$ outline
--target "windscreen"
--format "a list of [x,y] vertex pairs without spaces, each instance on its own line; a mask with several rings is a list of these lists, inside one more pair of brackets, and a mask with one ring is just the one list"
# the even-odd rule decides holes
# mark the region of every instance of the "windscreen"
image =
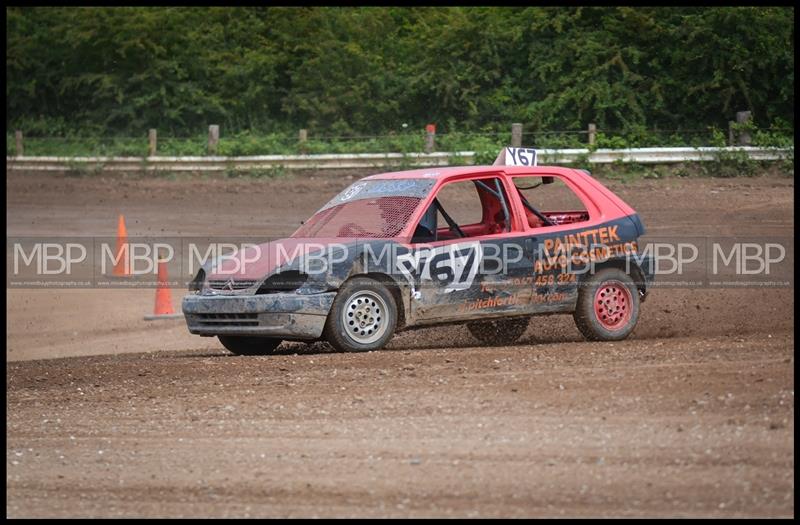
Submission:
[[292,237],[323,238],[351,238],[356,237],[387,238],[396,237],[404,228],[422,200],[427,196],[436,181],[430,179],[388,179],[356,182],[331,200],[294,233]]

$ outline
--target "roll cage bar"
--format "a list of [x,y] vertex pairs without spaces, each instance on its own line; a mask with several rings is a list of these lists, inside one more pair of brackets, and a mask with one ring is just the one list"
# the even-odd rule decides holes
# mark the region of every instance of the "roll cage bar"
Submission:
[[[500,179],[494,178],[494,188],[480,180],[472,180],[474,184],[496,198],[500,204],[505,218],[505,231],[511,232],[511,224],[509,206],[501,186]],[[446,211],[438,198],[434,198],[432,204],[437,211],[442,215],[450,230],[454,232],[461,238],[465,238],[467,236],[458,224]],[[532,205],[522,193],[519,188],[515,186],[517,192],[523,205],[541,220],[545,225],[550,226],[555,225],[551,220]],[[539,186],[540,184],[531,187],[531,189]]]
[[[492,188],[481,180],[477,180],[471,181],[476,185],[497,198],[502,208],[505,220],[505,231],[511,231],[511,223],[509,209],[505,196],[502,191],[499,179],[495,178],[494,181],[495,188]],[[434,198],[433,204],[442,215],[449,227],[451,231],[453,231],[463,239],[466,235],[457,223],[445,210],[438,198]]]

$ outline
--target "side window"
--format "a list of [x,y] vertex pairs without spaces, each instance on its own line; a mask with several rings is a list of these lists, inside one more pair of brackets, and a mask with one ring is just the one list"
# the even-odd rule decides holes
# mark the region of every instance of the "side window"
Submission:
[[[482,222],[482,206],[475,185],[472,181],[466,180],[446,184],[439,189],[436,197],[444,210],[459,226],[464,226]],[[439,227],[448,226],[440,210],[438,218],[438,223]]]
[[508,199],[500,180],[496,178],[483,178],[485,179],[467,180],[449,183],[441,187],[430,206],[418,224],[412,242],[427,242],[474,237],[499,233],[510,230],[510,211],[508,207]]
[[583,222],[589,220],[589,214],[583,202],[563,181],[555,177],[528,176],[513,178],[514,185],[520,194],[529,225],[534,228],[557,225]]

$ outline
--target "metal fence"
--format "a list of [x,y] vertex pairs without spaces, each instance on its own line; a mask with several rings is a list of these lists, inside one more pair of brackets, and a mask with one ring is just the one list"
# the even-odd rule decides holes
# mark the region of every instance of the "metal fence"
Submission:
[[266,155],[348,154],[393,152],[402,154],[465,151],[487,151],[509,145],[534,147],[540,149],[610,149],[668,147],[738,146],[793,146],[793,130],[778,128],[755,129],[748,112],[738,112],[736,122],[731,121],[727,133],[712,127],[704,129],[602,129],[591,123],[586,129],[558,130],[525,130],[521,123],[514,123],[506,130],[470,131],[448,130],[443,133],[433,123],[418,131],[403,130],[379,135],[343,135],[315,134],[313,130],[301,129],[294,133],[263,133],[248,131],[223,133],[219,125],[209,125],[207,133],[190,136],[174,136],[152,129],[138,137],[126,136],[40,136],[36,132],[24,133],[21,129],[7,135],[7,155],[72,157],[93,156],[125,157],[186,156],[247,156]]
[[[57,171],[84,170],[116,172],[222,172],[232,170],[307,169],[327,169],[443,166],[467,164],[475,164],[478,155],[473,151],[458,152],[337,154],[303,155],[224,156],[150,157],[25,157],[7,156],[7,171]],[[538,149],[539,164],[552,165],[579,163],[600,164],[617,162],[630,163],[668,163],[713,161],[732,155],[744,155],[753,160],[779,160],[793,158],[794,148],[721,147],[707,147],[683,148],[640,148],[618,149]]]

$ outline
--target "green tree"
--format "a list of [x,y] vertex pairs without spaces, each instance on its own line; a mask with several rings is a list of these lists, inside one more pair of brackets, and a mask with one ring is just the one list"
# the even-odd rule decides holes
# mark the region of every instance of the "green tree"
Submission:
[[426,122],[436,122],[442,131],[507,130],[510,122],[522,121],[528,130],[583,129],[592,121],[604,130],[621,130],[633,137],[648,129],[724,128],[737,110],[752,110],[758,126],[794,121],[794,7],[445,7],[288,8],[88,7],[8,7],[7,11],[7,126],[42,134],[92,133],[142,135],[149,126],[175,134],[199,134],[209,122],[222,124],[226,133],[247,130],[264,133],[310,128],[314,134],[380,134],[399,130],[403,121],[420,130]]

